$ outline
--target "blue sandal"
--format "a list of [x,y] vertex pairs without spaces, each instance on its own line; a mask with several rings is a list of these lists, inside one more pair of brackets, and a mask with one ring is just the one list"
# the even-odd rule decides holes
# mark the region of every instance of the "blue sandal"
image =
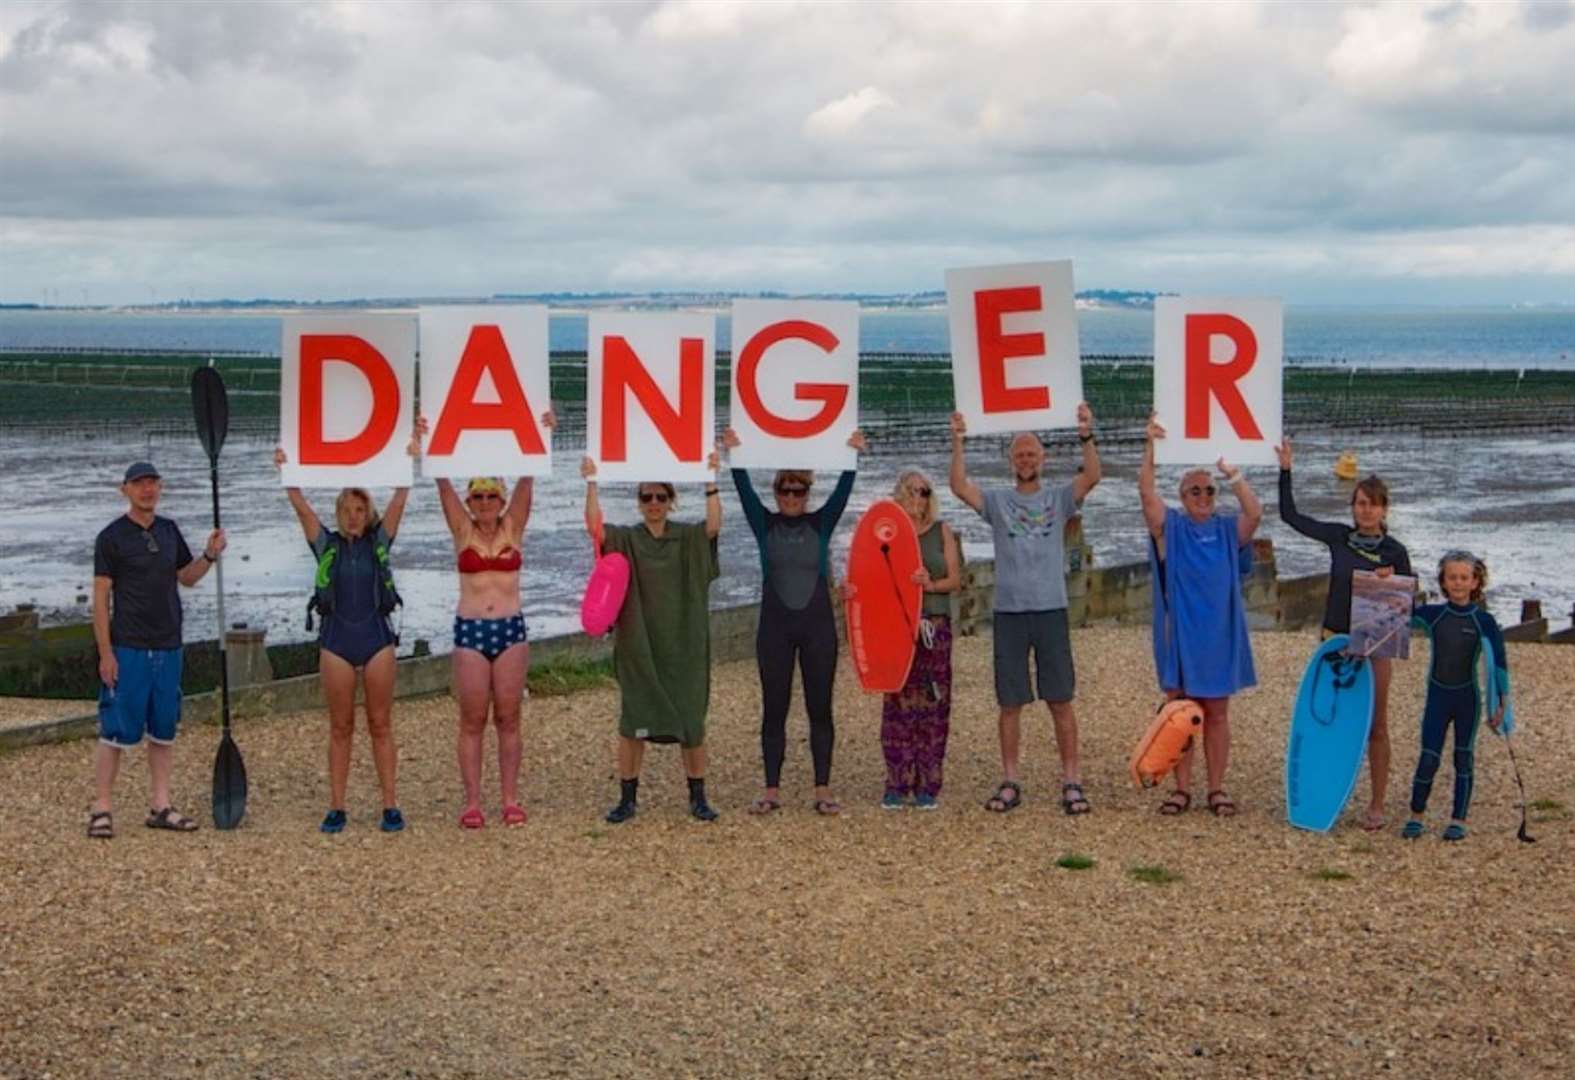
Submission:
[[1403,827],[1400,834],[1403,839],[1413,840],[1419,838],[1424,834],[1424,826],[1421,821],[1413,820],[1409,820]]
[[1467,830],[1465,826],[1457,822],[1453,822],[1442,832],[1442,840],[1451,842],[1460,841],[1466,838],[1467,834]]

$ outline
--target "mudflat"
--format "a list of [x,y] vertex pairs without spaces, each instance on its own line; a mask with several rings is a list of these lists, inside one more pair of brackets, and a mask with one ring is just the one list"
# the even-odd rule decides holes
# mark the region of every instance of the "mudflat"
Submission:
[[1174,820],[1154,813],[1165,789],[1135,790],[1125,761],[1157,701],[1146,627],[1100,627],[1074,633],[1088,817],[1063,816],[1047,712],[1027,712],[1023,806],[1003,816],[981,808],[999,774],[988,640],[959,639],[947,776],[939,812],[883,811],[878,698],[862,696],[847,666],[839,673],[834,787],[845,809],[839,818],[812,813],[806,723],[795,700],[781,812],[758,818],[743,812],[760,785],[758,681],[753,662],[718,666],[711,696],[709,789],[719,822],[689,821],[677,752],[651,747],[635,820],[611,827],[600,816],[617,795],[611,756],[617,689],[532,700],[525,705],[527,826],[504,830],[490,770],[485,830],[462,833],[451,699],[396,704],[404,834],[384,835],[364,727],[358,733],[346,832],[324,837],[326,722],[320,715],[281,716],[237,725],[252,787],[243,828],[220,834],[207,821],[216,728],[189,723],[176,748],[177,805],[205,822],[193,836],[145,830],[146,762],[133,753],[121,776],[112,842],[84,837],[93,742],[31,748],[0,756],[0,1003],[0,1077],[1011,1076],[1563,1076],[1575,1044],[1567,1018],[1575,983],[1575,730],[1565,701],[1575,681],[1575,648],[1512,644],[1518,754],[1533,803],[1530,846],[1515,841],[1519,799],[1502,739],[1480,734],[1469,839],[1440,843],[1454,772],[1446,755],[1421,841],[1399,839],[1415,759],[1426,653],[1396,666],[1388,830],[1369,834],[1355,824],[1369,792],[1365,773],[1343,823],[1327,836],[1296,832],[1283,823],[1283,757],[1290,707],[1313,634],[1255,634],[1260,685],[1233,703],[1234,749],[1227,785],[1242,813],[1224,820],[1196,808]]

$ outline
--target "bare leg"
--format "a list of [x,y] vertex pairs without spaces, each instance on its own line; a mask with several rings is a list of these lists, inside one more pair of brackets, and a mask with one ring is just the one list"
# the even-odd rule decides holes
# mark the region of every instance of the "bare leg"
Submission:
[[392,735],[392,710],[397,670],[394,646],[388,645],[373,656],[364,669],[363,677],[368,731],[384,809],[397,807],[396,779],[397,765],[397,748]]
[[521,712],[529,661],[529,644],[519,642],[505,650],[491,665],[491,689],[493,718],[496,729],[501,792],[504,806],[518,805],[519,774],[522,758],[522,741],[520,732]]
[[466,812],[480,809],[483,741],[492,689],[492,665],[481,652],[467,648],[454,648],[452,655],[454,693],[458,700],[460,713],[457,741],[457,754]]
[[1391,760],[1391,746],[1387,722],[1388,698],[1393,669],[1392,660],[1385,658],[1372,660],[1374,680],[1374,701],[1372,725],[1369,737],[1368,751],[1371,779],[1371,802],[1363,823],[1368,829],[1382,828]]
[[638,739],[619,736],[617,752],[617,761],[620,780],[637,779],[640,775],[645,749],[645,741]]
[[320,653],[320,676],[330,722],[329,763],[330,809],[344,809],[354,728],[356,674],[354,669],[345,660],[323,649]]
[[1229,697],[1202,699],[1200,703],[1204,711],[1204,729],[1203,738],[1207,778],[1207,792],[1222,792],[1224,779],[1229,763],[1231,737],[1228,711]]
[[147,754],[151,783],[151,807],[155,810],[161,810],[172,805],[170,787],[170,781],[172,770],[172,746],[156,743],[149,740]]
[[1062,766],[1063,782],[1069,784],[1080,783],[1080,764],[1078,730],[1073,702],[1047,702],[1053,721],[1058,751]]
[[998,726],[1003,779],[1015,781],[1018,779],[1021,737],[1021,706],[1000,708]]
[[99,741],[95,755],[95,779],[96,797],[92,810],[110,812],[113,786],[120,767],[123,750]]
[[706,748],[703,744],[699,746],[682,748],[681,752],[686,775],[690,778],[704,778],[707,762]]

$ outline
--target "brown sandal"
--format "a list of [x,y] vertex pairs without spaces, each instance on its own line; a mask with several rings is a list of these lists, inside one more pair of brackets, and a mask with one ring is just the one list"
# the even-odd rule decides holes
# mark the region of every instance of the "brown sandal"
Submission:
[[1158,812],[1164,816],[1178,816],[1190,809],[1191,801],[1190,791],[1175,790],[1159,805]]
[[1234,817],[1237,812],[1236,804],[1224,790],[1220,789],[1207,793],[1207,806],[1216,817]]

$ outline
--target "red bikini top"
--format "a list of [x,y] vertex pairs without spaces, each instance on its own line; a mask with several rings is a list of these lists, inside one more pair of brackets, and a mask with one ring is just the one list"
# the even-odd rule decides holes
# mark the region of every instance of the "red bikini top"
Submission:
[[519,550],[511,546],[495,556],[484,555],[474,548],[468,546],[460,552],[457,562],[458,570],[461,574],[471,574],[491,571],[510,572],[519,571],[522,565],[522,556]]

